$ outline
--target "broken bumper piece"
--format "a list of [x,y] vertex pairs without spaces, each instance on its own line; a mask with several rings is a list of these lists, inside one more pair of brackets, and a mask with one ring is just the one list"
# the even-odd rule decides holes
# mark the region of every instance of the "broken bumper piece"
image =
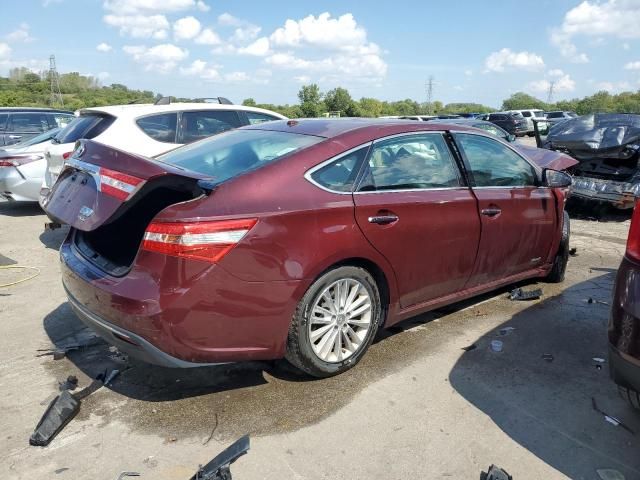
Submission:
[[574,177],[571,189],[571,195],[576,197],[609,203],[619,208],[633,208],[636,197],[640,196],[640,183],[619,182],[607,180],[584,177]]

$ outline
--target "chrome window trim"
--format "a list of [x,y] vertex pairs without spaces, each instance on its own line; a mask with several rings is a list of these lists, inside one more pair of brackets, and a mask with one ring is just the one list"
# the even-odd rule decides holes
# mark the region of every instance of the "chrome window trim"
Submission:
[[[451,132],[454,136],[455,140],[455,134],[461,134],[474,135],[487,138],[500,144],[506,147],[523,160],[534,169],[537,179],[541,181],[542,169],[530,161],[509,144],[496,136],[483,134],[484,133],[478,132],[457,130]],[[549,188],[542,185],[513,185],[509,186],[472,186],[473,189],[483,189],[526,188],[530,188],[534,189],[541,188]]]
[[368,141],[330,158],[313,167],[305,172],[304,177],[305,179],[315,186],[327,192],[342,195],[351,195],[353,192],[353,185],[351,190],[346,192],[333,190],[322,185],[315,181],[312,177],[313,174],[327,165],[339,160],[344,157],[349,155],[365,147],[370,148],[373,142],[372,141]]
[[376,194],[393,193],[419,192],[430,191],[439,191],[458,190],[462,190],[469,191],[470,187],[466,186],[458,186],[456,187],[440,187],[426,188],[404,189],[396,189],[367,191],[363,191],[353,192],[353,195]]

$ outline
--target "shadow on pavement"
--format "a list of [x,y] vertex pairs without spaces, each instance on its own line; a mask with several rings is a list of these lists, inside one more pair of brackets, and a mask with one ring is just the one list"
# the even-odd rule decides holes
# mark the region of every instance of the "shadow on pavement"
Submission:
[[14,217],[23,217],[44,215],[43,211],[37,202],[16,202],[0,201],[0,215],[4,215]]
[[[588,297],[609,303],[615,273],[610,269],[599,269],[607,273],[596,278],[573,285],[556,296],[534,303],[491,332],[477,339],[477,348],[462,355],[450,373],[450,385],[469,402],[487,415],[510,437],[549,465],[571,478],[596,478],[595,469],[612,468],[621,472],[628,478],[640,478],[640,460],[638,440],[640,433],[640,415],[629,407],[615,394],[616,388],[609,378],[607,365],[597,370],[593,357],[607,358],[607,323],[609,306],[598,303],[587,303]],[[592,396],[605,412],[620,419],[635,432],[636,436],[610,424],[592,408]],[[499,354],[490,350],[490,342],[495,339],[502,340],[504,349]],[[501,336],[496,332],[505,327],[514,327],[509,335]],[[550,353],[554,359],[548,362],[541,357]]]
[[600,222],[623,222],[629,220],[632,214],[632,209],[621,210],[607,204],[587,201],[573,197],[567,203],[566,209],[571,218],[583,220],[596,220]]
[[59,250],[61,245],[66,237],[69,231],[69,227],[65,225],[57,229],[53,230],[44,230],[44,223],[43,225],[43,232],[39,236],[40,241],[45,247],[50,249]]

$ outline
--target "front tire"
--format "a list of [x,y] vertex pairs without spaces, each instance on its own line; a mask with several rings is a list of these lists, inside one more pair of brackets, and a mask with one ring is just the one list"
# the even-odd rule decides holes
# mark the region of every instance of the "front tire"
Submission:
[[311,285],[299,303],[294,314],[289,331],[285,357],[291,364],[310,375],[321,378],[340,374],[357,364],[365,353],[374,338],[381,320],[382,311],[379,290],[373,277],[363,268],[351,266],[342,266],[326,272]]
[[558,250],[554,260],[553,266],[550,272],[546,278],[546,281],[552,283],[560,283],[564,281],[567,266],[569,257],[570,227],[570,219],[568,214],[565,210],[563,213],[563,219],[562,236]]

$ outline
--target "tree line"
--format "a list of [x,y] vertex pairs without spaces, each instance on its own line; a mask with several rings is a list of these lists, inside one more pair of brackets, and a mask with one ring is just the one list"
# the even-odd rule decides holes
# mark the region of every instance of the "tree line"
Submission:
[[[420,102],[410,99],[394,101],[384,101],[369,97],[354,99],[346,88],[338,87],[323,93],[317,84],[303,85],[298,91],[298,104],[283,104],[260,103],[252,98],[245,99],[242,105],[255,106],[276,111],[290,118],[315,117],[330,115],[365,117],[422,115],[435,114],[486,113],[499,109],[477,103],[464,103]],[[151,91],[130,89],[124,85],[115,83],[104,87],[96,77],[80,75],[77,71],[59,75],[58,80],[65,108],[71,110],[87,107],[136,103],[152,103],[163,95]],[[615,94],[601,91],[587,97],[548,103],[522,92],[515,93],[503,101],[500,109],[507,110],[534,108],[545,110],[567,110],[582,114],[598,112],[615,112],[640,113],[640,91]],[[23,67],[10,70],[8,77],[0,77],[0,106],[61,106],[50,104],[50,80],[48,72],[35,73]],[[194,99],[171,97],[175,101],[198,101]]]

